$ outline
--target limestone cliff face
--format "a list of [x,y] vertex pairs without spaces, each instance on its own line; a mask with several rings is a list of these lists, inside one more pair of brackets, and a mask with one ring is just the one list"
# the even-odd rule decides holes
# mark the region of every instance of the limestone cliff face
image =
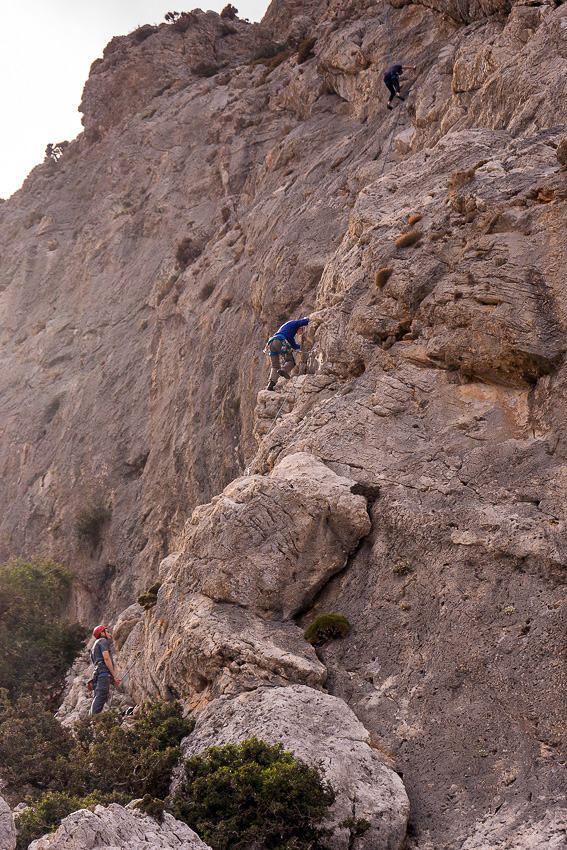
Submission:
[[[259,26],[195,11],[183,27],[146,28],[112,42],[92,70],[83,98],[85,132],[59,158],[36,167],[19,193],[0,206],[2,340],[0,461],[3,483],[0,545],[3,557],[48,554],[70,564],[76,577],[76,608],[83,617],[116,615],[159,576],[162,582],[155,608],[124,615],[123,664],[140,652],[130,680],[133,697],[178,694],[194,708],[264,688],[300,687],[341,697],[397,763],[411,802],[409,848],[555,847],[565,823],[565,667],[566,323],[567,5],[499,2],[274,2]],[[307,335],[302,373],[273,394],[262,389],[268,371],[261,352],[268,335],[287,317],[315,313],[324,321]],[[346,614],[354,626],[348,638],[315,651],[301,638],[304,626],[324,610]],[[388,113],[381,71],[396,60],[410,65],[405,102]],[[89,544],[73,536],[78,513],[102,501],[112,512]],[[274,68],[248,62],[274,40],[290,54]],[[298,65],[295,49],[303,37],[317,37],[312,57]]]

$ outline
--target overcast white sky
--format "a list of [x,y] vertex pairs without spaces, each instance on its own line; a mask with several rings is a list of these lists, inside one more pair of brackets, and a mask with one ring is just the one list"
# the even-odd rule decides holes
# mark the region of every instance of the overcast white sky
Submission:
[[[113,36],[127,34],[139,25],[160,23],[168,11],[188,11],[197,7],[220,12],[229,0],[209,0],[200,4],[195,0],[184,6],[179,0],[55,0],[25,0],[19,5],[2,3],[2,18],[0,36],[1,123],[0,144],[0,197],[7,198],[18,189],[31,169],[43,159],[47,144],[75,138],[81,131],[80,115],[77,110],[90,66]],[[239,11],[239,17],[256,21],[261,20],[270,0],[231,0]]]

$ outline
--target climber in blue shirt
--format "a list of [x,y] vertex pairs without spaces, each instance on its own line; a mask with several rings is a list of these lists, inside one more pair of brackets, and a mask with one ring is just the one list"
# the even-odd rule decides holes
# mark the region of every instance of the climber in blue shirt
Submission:
[[390,111],[392,107],[391,103],[395,96],[404,102],[405,98],[400,93],[400,88],[399,77],[402,75],[404,70],[415,70],[417,66],[405,66],[398,64],[390,67],[385,73],[383,78],[385,84],[390,91],[390,95],[387,107]]
[[295,336],[303,333],[304,327],[309,324],[309,317],[297,320],[291,320],[283,324],[268,341],[266,348],[271,368],[267,390],[273,391],[279,376],[290,379],[292,370],[296,366],[292,351],[300,349],[300,345],[295,340]]

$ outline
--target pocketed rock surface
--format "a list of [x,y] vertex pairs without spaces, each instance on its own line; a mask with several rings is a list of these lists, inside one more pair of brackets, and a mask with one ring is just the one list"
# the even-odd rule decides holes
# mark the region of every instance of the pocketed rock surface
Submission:
[[[133,698],[179,695],[189,709],[265,687],[305,686],[341,698],[394,761],[410,799],[409,850],[526,849],[560,840],[566,803],[566,368],[567,4],[484,0],[274,2],[260,25],[195,11],[184,28],[150,27],[112,41],[84,87],[84,134],[32,171],[21,191],[0,205],[0,393],[0,557],[51,556],[71,566],[74,578],[73,614],[92,624],[126,612],[118,662],[122,671],[136,659],[128,684]],[[284,320],[309,314],[323,320],[304,334],[301,374],[267,393],[264,342]],[[345,639],[313,649],[301,634],[319,612],[346,615],[353,627]],[[388,113],[382,71],[395,61],[417,66],[403,82],[404,100]],[[77,519],[106,506],[106,519],[86,538],[76,537]],[[131,604],[159,579],[155,605],[132,613]],[[277,62],[251,62],[274,41],[285,47]],[[304,37],[316,38],[311,55],[299,65],[296,47]],[[297,464],[298,456],[314,470],[311,479]]]

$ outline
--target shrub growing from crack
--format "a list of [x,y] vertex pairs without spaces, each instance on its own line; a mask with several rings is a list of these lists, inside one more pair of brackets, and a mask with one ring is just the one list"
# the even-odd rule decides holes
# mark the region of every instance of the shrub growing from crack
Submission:
[[334,639],[346,637],[351,627],[349,621],[345,616],[332,613],[319,615],[304,632],[304,638],[313,645],[320,644]]
[[192,237],[188,236],[183,239],[177,246],[175,258],[178,265],[183,270],[200,256],[201,252],[201,248]]
[[394,270],[393,267],[385,267],[376,272],[374,281],[377,289],[382,289],[390,277]]
[[312,57],[315,44],[316,44],[317,40],[314,36],[303,41],[299,46],[297,56],[297,64],[302,64]]
[[156,582],[147,590],[145,594],[140,595],[137,599],[137,602],[146,610],[148,610],[155,606],[157,602],[157,596],[162,582]]
[[99,499],[86,508],[79,512],[74,527],[75,536],[80,543],[89,544],[95,549],[100,542],[103,526],[112,518],[112,508],[101,499]]

